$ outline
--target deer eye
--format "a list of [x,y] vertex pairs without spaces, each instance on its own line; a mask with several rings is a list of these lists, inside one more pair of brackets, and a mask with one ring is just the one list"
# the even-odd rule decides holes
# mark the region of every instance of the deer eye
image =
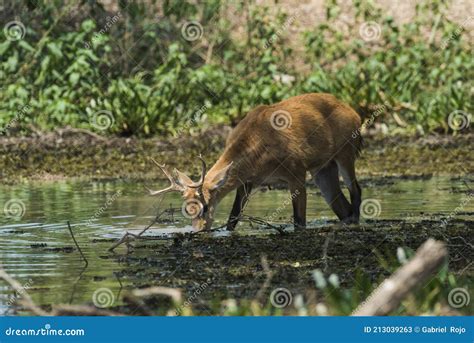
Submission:
[[204,205],[203,208],[203,213],[206,213],[208,210],[208,205]]

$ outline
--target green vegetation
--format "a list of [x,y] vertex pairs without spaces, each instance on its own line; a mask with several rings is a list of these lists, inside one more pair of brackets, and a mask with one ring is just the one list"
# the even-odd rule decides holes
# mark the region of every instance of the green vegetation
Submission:
[[[375,283],[368,274],[360,270],[355,273],[353,287],[342,287],[336,274],[327,275],[318,269],[313,271],[314,291],[304,294],[292,294],[290,290],[284,289],[262,301],[245,299],[238,302],[234,299],[230,299],[220,302],[215,302],[203,313],[198,309],[193,309],[193,304],[174,304],[180,315],[192,315],[207,314],[236,316],[301,315],[338,315],[347,316],[354,312],[372,293],[382,282],[386,277],[394,272],[414,256],[414,250],[398,248],[396,256],[391,255],[387,257],[380,254],[379,259],[380,266],[385,270],[385,276],[381,275]],[[429,282],[419,287],[403,301],[391,315],[458,315],[471,313],[473,306],[469,306],[467,286],[469,279],[464,276],[449,272],[447,262],[441,269]],[[174,312],[161,308],[162,314]]]
[[[375,120],[406,130],[449,132],[447,117],[454,111],[472,112],[469,81],[473,77],[474,63],[462,24],[456,24],[446,18],[447,8],[444,1],[439,0],[417,5],[415,19],[405,24],[398,24],[370,2],[354,1],[354,22],[342,30],[335,25],[341,10],[337,0],[328,0],[326,21],[307,28],[306,32],[293,34],[289,28],[303,15],[254,5],[230,4],[217,0],[207,1],[200,4],[185,4],[175,0],[168,0],[160,4],[120,1],[118,11],[109,14],[100,3],[59,1],[20,2],[6,5],[4,18],[21,21],[25,28],[5,26],[1,34],[0,59],[0,126],[5,134],[13,134],[15,127],[24,134],[33,129],[49,130],[68,125],[107,134],[149,136],[155,134],[177,134],[217,123],[234,123],[256,104],[270,103],[305,92],[331,92],[368,115],[383,104],[387,108]],[[241,32],[235,32],[228,14],[231,10],[241,19]],[[294,45],[305,46],[305,51],[293,52]],[[186,23],[194,20],[199,23],[189,27]]]

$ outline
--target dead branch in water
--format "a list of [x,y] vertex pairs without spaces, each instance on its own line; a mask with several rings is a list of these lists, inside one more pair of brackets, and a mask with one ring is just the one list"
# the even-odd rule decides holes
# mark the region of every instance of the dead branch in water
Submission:
[[[163,240],[163,237],[146,237],[142,236],[144,233],[160,220],[161,216],[166,213],[170,213],[173,215],[175,208],[169,208],[171,209],[166,209],[159,213],[150,224],[146,226],[143,230],[136,234],[127,231],[121,238],[108,249],[108,251],[112,251],[119,246],[125,243],[128,246],[129,243],[134,240]],[[266,228],[273,229],[282,234],[286,234],[286,232],[283,225],[276,226],[270,223],[262,218],[251,216],[241,214],[238,218],[238,220],[256,224],[264,226]],[[203,231],[193,232],[191,233],[192,235],[206,232],[215,231],[219,230],[226,227],[227,223],[218,227]]]
[[164,210],[157,215],[149,225],[148,225],[141,231],[137,234],[134,234],[127,231],[118,242],[112,245],[112,247],[107,250],[112,251],[120,245],[124,243],[129,244],[131,240],[140,239],[150,239],[152,240],[156,238],[150,237],[141,237],[142,235],[156,223],[157,223],[161,216],[169,210]]
[[447,256],[447,250],[444,243],[433,239],[428,239],[417,251],[415,256],[408,262],[387,279],[383,281],[381,285],[375,289],[363,303],[353,312],[353,316],[377,316],[387,315],[398,307],[404,298],[419,285],[427,281],[440,267],[444,262]]
[[69,221],[67,221],[67,225],[72,238],[79,252],[85,263],[85,267],[89,266],[88,265],[88,261],[84,254],[83,253],[79,245],[76,240],[73,232]]
[[[236,218],[236,220],[244,222],[253,223],[264,226],[266,228],[275,230],[281,234],[286,234],[286,232],[283,225],[277,225],[279,226],[274,225],[262,218],[242,214]],[[227,223],[226,223],[218,227],[207,230],[208,231],[207,232],[212,231],[216,231],[221,229],[227,227]],[[202,232],[206,232],[206,231],[202,231]]]
[[286,233],[282,225],[276,226],[261,218],[252,216],[244,215],[242,215],[240,219],[243,221],[246,221],[251,223],[255,223],[261,225],[262,225],[267,228],[273,229],[277,231],[281,234],[285,234]]
[[[18,293],[22,298],[21,303],[26,310],[38,316],[125,316],[126,314],[118,312],[86,305],[80,305],[60,304],[54,305],[50,312],[45,311],[38,306],[34,302],[21,284],[7,273],[0,265],[0,278],[6,281],[14,291]],[[182,301],[182,295],[180,290],[166,287],[152,287],[143,289],[136,289],[126,294],[123,298],[124,302],[137,306],[137,312],[142,315],[154,315],[146,306],[142,298],[145,298],[157,295],[164,295],[170,297],[175,304],[180,304]]]

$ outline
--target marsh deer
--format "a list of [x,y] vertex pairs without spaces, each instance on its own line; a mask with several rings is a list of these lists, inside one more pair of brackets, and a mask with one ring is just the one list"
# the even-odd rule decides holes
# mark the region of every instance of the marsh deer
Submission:
[[[163,166],[155,162],[162,170],[172,183],[169,187],[158,191],[150,191],[151,196],[173,191],[182,192],[186,204],[197,207],[191,210],[193,227],[198,230],[209,229],[213,222],[217,205],[223,197],[233,190],[237,189],[235,198],[227,225],[228,229],[232,230],[238,222],[240,214],[248,200],[252,189],[264,183],[283,181],[288,184],[291,195],[294,225],[298,227],[306,227],[306,192],[305,181],[308,170],[320,189],[324,198],[340,220],[347,222],[357,222],[359,218],[359,209],[361,202],[361,189],[356,179],[355,168],[355,161],[360,152],[362,141],[359,130],[361,123],[359,115],[350,107],[329,94],[313,93],[293,97],[272,105],[261,105],[250,111],[246,116],[233,130],[227,139],[224,151],[215,164],[207,171],[206,164],[201,157],[202,168],[200,180],[195,182],[181,172],[175,169],[173,174]],[[339,173],[349,190],[351,202],[347,200],[340,188]]]

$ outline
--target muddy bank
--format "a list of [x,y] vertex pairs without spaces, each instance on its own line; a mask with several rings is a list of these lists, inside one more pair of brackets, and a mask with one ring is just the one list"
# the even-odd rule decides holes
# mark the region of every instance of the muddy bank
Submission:
[[[107,138],[79,131],[60,130],[41,136],[0,138],[0,157],[2,183],[13,183],[40,180],[53,180],[73,178],[94,179],[133,178],[139,179],[162,178],[162,176],[150,162],[149,156],[195,175],[199,172],[199,163],[188,163],[201,152],[209,164],[216,160],[223,148],[225,140],[230,128],[226,127],[218,127],[196,136],[175,137],[163,139]],[[474,134],[455,136],[430,136],[418,138],[402,137],[365,137],[365,147],[357,166],[359,174],[367,176],[432,175],[446,174],[461,176],[474,172],[474,161],[471,153],[474,146]]]
[[[219,314],[216,304],[225,299],[236,299],[241,302],[255,299],[266,279],[266,275],[261,263],[261,256],[266,256],[274,277],[265,292],[265,302],[273,288],[284,287],[294,295],[300,294],[306,297],[316,289],[312,273],[316,269],[321,269],[326,276],[336,273],[343,288],[362,287],[361,282],[377,283],[392,273],[398,263],[396,257],[398,247],[404,247],[415,251],[427,238],[432,237],[446,242],[449,250],[449,270],[464,279],[472,279],[474,272],[471,262],[474,256],[468,244],[474,225],[474,212],[465,213],[469,220],[454,219],[449,221],[446,227],[441,227],[439,220],[424,220],[417,222],[398,220],[378,220],[359,225],[343,226],[336,224],[318,228],[300,230],[282,235],[268,232],[262,235],[241,235],[237,232],[225,237],[214,237],[210,234],[201,234],[188,238],[184,237],[166,241],[137,243],[133,253],[125,255],[103,255],[105,259],[116,258],[124,268],[117,274],[122,279],[132,283],[135,287],[164,286],[183,289],[185,299],[192,298],[194,311],[203,314]],[[164,311],[168,308],[165,303],[156,304],[158,310]],[[133,314],[133,308],[120,308]],[[198,288],[200,296],[193,296]],[[386,268],[383,261],[390,266]]]

